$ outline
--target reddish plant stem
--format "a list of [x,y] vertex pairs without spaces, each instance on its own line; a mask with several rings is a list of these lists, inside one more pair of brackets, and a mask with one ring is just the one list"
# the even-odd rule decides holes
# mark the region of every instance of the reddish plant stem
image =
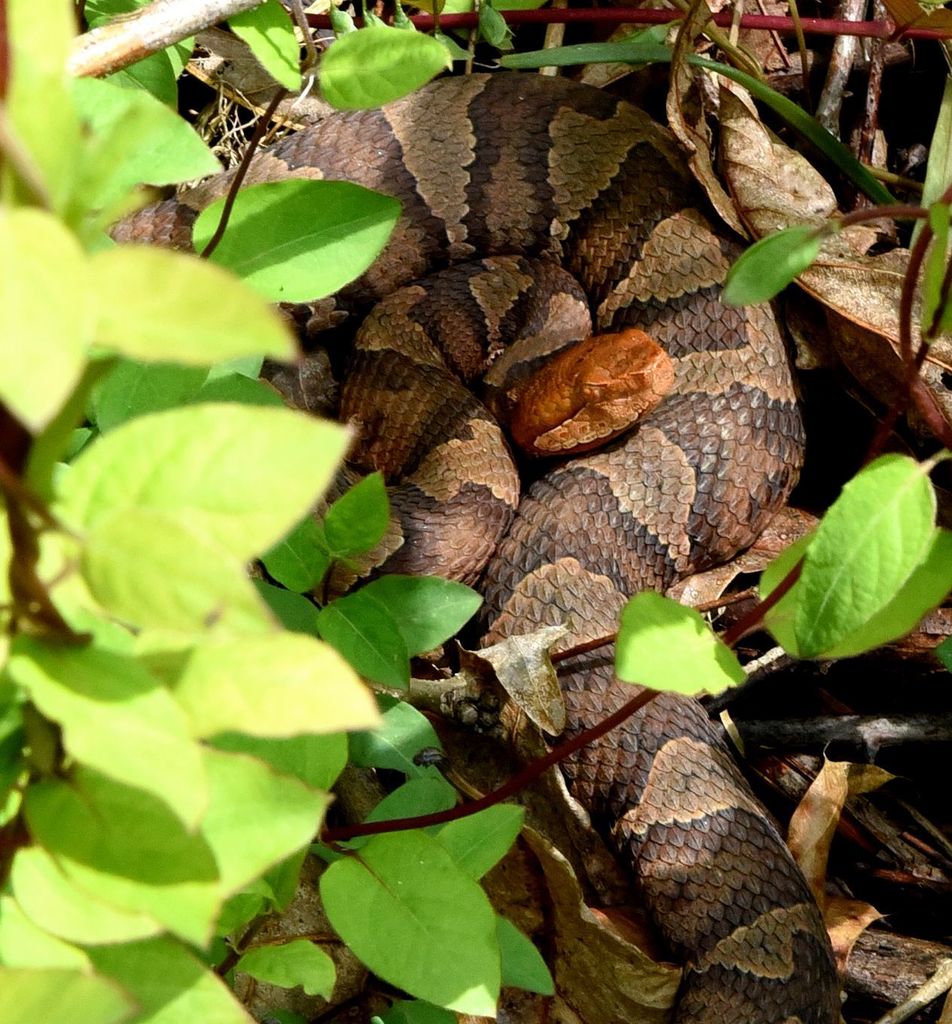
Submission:
[[547,770],[563,761],[573,753],[609,732],[657,696],[659,691],[645,689],[602,721],[555,748],[546,755],[533,761],[501,787],[472,802],[449,810],[419,816],[324,829],[320,836],[321,841],[328,844],[343,842],[357,837],[433,826],[466,817],[502,802],[527,786]]
[[[513,10],[501,12],[509,25],[568,23],[637,24],[662,24],[683,19],[681,11],[669,9],[539,9],[535,10]],[[850,21],[833,19],[803,18],[801,24],[805,35],[840,35],[844,34],[883,39],[952,39],[952,31],[915,27],[898,30],[890,21]],[[784,16],[750,14],[739,18],[739,28],[748,29],[794,32],[793,19]],[[439,19],[440,29],[471,28],[477,24],[477,16],[473,14],[442,14]],[[410,19],[418,29],[427,30],[434,28],[436,20],[432,15],[416,15]],[[712,22],[721,27],[731,27],[734,21],[731,12],[725,11],[712,15]],[[330,28],[329,19],[324,15],[307,15],[311,27]]]

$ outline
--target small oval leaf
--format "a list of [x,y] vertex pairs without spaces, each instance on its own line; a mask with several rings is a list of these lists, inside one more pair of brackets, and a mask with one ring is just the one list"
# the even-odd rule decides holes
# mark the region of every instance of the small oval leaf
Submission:
[[792,282],[798,275],[810,266],[819,254],[822,240],[816,228],[809,226],[793,226],[761,239],[744,252],[728,273],[721,300],[726,304],[739,306],[769,301]]

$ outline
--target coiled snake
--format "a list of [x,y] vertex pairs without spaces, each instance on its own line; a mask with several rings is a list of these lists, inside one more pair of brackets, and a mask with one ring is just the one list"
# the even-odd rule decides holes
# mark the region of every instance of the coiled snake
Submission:
[[[344,392],[344,413],[361,428],[360,461],[404,477],[392,498],[405,542],[392,553],[387,568],[475,579],[491,556],[484,577],[487,642],[556,622],[569,622],[565,648],[613,632],[626,596],[722,561],[753,541],[793,485],[800,467],[803,434],[783,345],[768,308],[727,309],[717,299],[733,251],[695,207],[696,196],[672,138],[641,111],[602,92],[560,80],[514,74],[442,80],[382,110],[345,115],[291,137],[255,159],[249,181],[295,176],[348,179],[389,193],[403,202],[403,216],[386,251],[346,296],[363,301],[383,299],[363,328],[355,370]],[[696,702],[666,694],[576,758],[567,770],[574,791],[591,809],[635,874],[660,932],[687,968],[676,1011],[679,1022],[834,1022],[838,1016],[838,986],[823,922],[799,870]],[[599,451],[544,472],[522,497],[506,443],[485,407],[446,375],[437,344],[449,338],[451,365],[468,381],[487,370],[498,406],[522,371],[568,340],[586,335],[588,307],[600,332],[641,327],[667,351],[675,368],[672,392],[632,432]],[[603,652],[574,658],[561,666],[572,731],[597,721],[633,694],[612,679],[611,656]],[[118,237],[186,246],[194,209],[224,187],[139,212],[119,229]],[[401,287],[449,263],[461,266],[408,288]],[[502,341],[521,334],[516,357],[501,352]]]

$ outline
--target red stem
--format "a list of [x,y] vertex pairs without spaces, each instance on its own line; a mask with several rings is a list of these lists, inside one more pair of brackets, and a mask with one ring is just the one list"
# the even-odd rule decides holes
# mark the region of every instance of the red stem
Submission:
[[443,811],[419,816],[324,829],[320,836],[321,841],[328,844],[346,841],[357,837],[433,826],[466,817],[502,802],[524,788],[550,768],[564,760],[577,750],[612,730],[640,708],[658,696],[658,691],[650,689],[644,690],[600,722],[557,747],[544,756],[533,761],[502,786],[472,802]]
[[[539,9],[535,10],[512,10],[501,12],[508,24],[602,23],[607,24],[664,24],[684,18],[680,11],[669,9]],[[804,33],[808,35],[844,35],[888,39],[952,39],[952,31],[915,27],[898,30],[892,22],[884,20],[862,21],[848,21],[833,19],[801,18]],[[750,14],[739,18],[739,28],[793,32],[792,18],[785,16]],[[440,29],[471,28],[477,25],[477,14],[444,14],[439,17]],[[431,30],[437,22],[432,15],[414,15],[410,20],[419,30]],[[731,27],[734,21],[730,11],[721,11],[710,19],[718,26]],[[315,28],[330,28],[329,18],[323,15],[308,15],[308,21]]]

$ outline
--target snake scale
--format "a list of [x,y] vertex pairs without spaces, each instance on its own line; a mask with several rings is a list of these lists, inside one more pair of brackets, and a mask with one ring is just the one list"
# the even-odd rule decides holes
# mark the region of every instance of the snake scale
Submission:
[[[388,568],[476,580],[484,567],[485,643],[557,622],[569,623],[564,648],[613,632],[625,597],[723,561],[753,541],[796,481],[804,439],[783,344],[769,308],[724,308],[717,298],[733,251],[704,218],[674,139],[643,112],[603,92],[559,79],[503,74],[445,79],[383,109],[346,114],[287,138],[254,159],[249,182],[291,177],[345,179],[390,193],[403,203],[403,215],[384,253],[343,299],[377,304],[361,331],[356,366],[344,393],[344,411],[362,434],[357,460],[404,479],[392,496],[401,534],[391,547]],[[659,931],[686,968],[675,1014],[679,1022],[832,1024],[838,1017],[838,985],[822,918],[789,852],[696,701],[664,694],[599,742],[583,749],[566,769],[572,787],[634,873]],[[497,407],[519,375],[589,329],[589,310],[599,333],[641,327],[666,350],[674,366],[674,389],[629,434],[597,451],[542,471],[519,501],[519,480],[496,421],[463,385],[448,377],[438,347],[448,341],[448,361],[465,382],[486,374]],[[572,657],[560,667],[572,732],[594,723],[633,695],[613,679],[611,651]],[[119,227],[117,238],[186,247],[195,210],[224,189],[224,178],[203,189],[139,212]]]

